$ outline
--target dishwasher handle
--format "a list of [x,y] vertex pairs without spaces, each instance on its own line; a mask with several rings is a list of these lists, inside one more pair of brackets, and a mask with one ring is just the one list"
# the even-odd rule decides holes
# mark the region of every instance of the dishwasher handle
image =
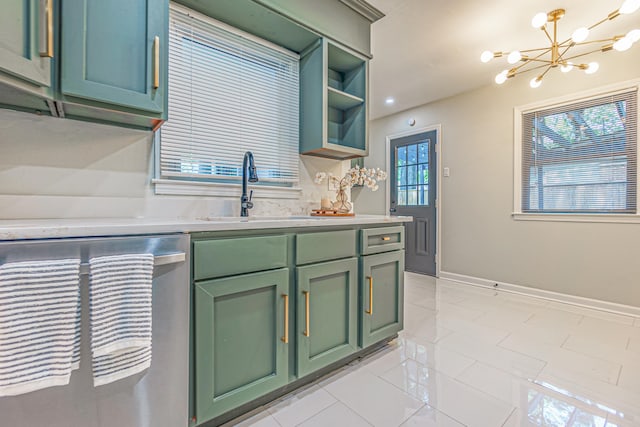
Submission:
[[164,265],[178,263],[186,261],[186,255],[183,251],[182,252],[164,255],[159,255],[154,257],[154,266]]
[[[186,252],[179,252],[177,253],[162,255],[158,255],[154,256],[154,266],[166,265],[178,263],[186,261]],[[84,275],[90,273],[90,268],[89,263],[80,263],[80,274]]]

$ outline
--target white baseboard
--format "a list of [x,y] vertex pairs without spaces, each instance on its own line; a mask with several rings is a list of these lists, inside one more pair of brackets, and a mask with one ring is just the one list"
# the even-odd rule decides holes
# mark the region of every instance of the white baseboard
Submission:
[[495,284],[498,284],[497,289],[503,291],[544,299],[613,313],[637,317],[640,317],[640,307],[632,306],[588,298],[539,289],[508,283],[454,273],[441,271],[439,278],[475,286],[496,289]]

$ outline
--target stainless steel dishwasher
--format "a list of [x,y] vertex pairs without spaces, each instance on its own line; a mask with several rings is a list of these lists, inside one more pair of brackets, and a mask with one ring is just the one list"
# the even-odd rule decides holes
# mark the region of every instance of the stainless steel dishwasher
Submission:
[[[0,397],[0,427],[184,427],[188,425],[189,266],[189,236],[180,234],[153,236],[54,239],[0,242],[0,264],[8,262],[81,258],[82,343],[80,369],[72,372],[69,385],[48,388],[17,396]],[[88,265],[83,264],[93,257],[129,253],[151,253],[155,255],[152,297],[152,361],[149,370],[106,385],[94,387],[91,366],[89,320]]]

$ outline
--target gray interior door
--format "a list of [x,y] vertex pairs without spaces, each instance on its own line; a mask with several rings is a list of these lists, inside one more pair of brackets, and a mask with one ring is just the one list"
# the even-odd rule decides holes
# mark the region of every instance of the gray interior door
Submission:
[[390,147],[390,212],[394,215],[409,215],[414,217],[414,221],[406,224],[406,247],[405,270],[436,276],[436,208],[437,170],[435,149],[437,138],[436,130],[430,131],[391,140]]

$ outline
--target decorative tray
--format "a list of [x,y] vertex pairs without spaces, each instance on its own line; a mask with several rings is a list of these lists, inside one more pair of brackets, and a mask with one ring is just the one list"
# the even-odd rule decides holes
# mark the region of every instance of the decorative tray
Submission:
[[337,217],[351,217],[355,216],[355,213],[341,213],[336,210],[330,209],[313,209],[311,213],[311,216],[316,216]]

